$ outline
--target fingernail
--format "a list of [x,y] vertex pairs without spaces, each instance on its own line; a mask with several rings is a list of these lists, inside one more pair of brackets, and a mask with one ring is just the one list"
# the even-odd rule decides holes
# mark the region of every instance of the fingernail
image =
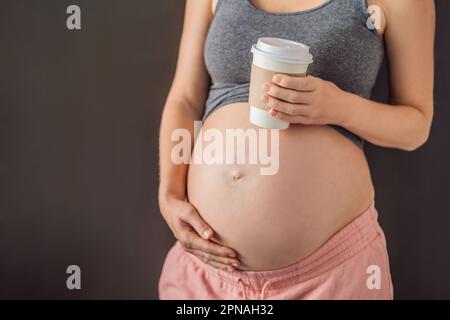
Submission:
[[269,100],[267,96],[266,95],[262,95],[264,96],[261,96],[261,101],[265,103],[267,103]]
[[230,257],[235,258],[236,256],[236,254],[235,253],[231,253],[227,255]]
[[270,114],[274,116],[277,114],[277,111],[273,109],[270,109]]
[[208,238],[211,234],[209,230],[205,230],[203,233],[203,236],[206,238]]
[[227,270],[230,272],[234,271],[234,268],[232,267],[227,267]]
[[281,82],[281,77],[277,75],[276,74],[273,78],[273,82],[277,84]]
[[268,83],[264,83],[263,86],[263,90],[267,92],[270,90],[271,85]]
[[236,263],[232,263],[232,266],[237,267],[238,267],[238,264]]

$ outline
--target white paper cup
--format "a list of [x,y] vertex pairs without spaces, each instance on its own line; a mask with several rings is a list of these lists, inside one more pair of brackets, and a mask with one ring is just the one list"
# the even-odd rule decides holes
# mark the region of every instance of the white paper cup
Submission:
[[269,108],[261,101],[261,97],[264,93],[263,84],[267,82],[272,83],[272,79],[275,74],[285,74],[299,77],[307,75],[308,67],[313,61],[312,56],[309,51],[309,47],[298,42],[277,38],[264,37],[259,39],[257,44],[253,45],[251,51],[253,54],[253,60],[251,73],[249,99],[250,109],[250,122],[260,127],[274,129],[287,129],[289,126],[289,122],[282,121],[273,117],[269,113]]

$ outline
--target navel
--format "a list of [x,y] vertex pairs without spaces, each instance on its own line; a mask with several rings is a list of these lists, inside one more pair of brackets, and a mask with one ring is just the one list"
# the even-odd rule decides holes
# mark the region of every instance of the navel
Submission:
[[233,168],[232,170],[231,168],[231,176],[233,180],[237,182],[242,180],[244,177],[243,171],[242,170],[237,168]]

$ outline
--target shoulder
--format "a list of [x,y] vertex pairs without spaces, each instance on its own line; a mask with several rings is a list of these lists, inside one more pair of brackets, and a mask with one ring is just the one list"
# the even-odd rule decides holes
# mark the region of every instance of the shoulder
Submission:
[[380,33],[384,34],[384,32],[389,26],[401,24],[402,20],[410,20],[407,22],[421,25],[420,16],[425,17],[434,15],[435,5],[434,0],[394,0],[396,1],[388,0],[367,0],[368,5],[375,9],[378,12],[372,11],[372,19],[380,19]]
[[219,0],[200,0],[202,1],[194,0],[186,0],[185,7],[188,8],[201,9],[199,10],[208,11],[210,14],[213,7],[213,3],[215,3]]
[[185,22],[192,23],[198,25],[197,20],[209,22],[212,16],[211,7],[213,0],[200,0],[202,1],[194,0],[187,0],[185,6]]
[[410,10],[425,9],[429,9],[434,8],[434,0],[398,0],[394,1],[390,0],[373,0],[377,2],[378,2],[384,6],[388,11]]
[[[417,18],[421,16],[434,15],[435,5],[434,0],[394,0],[396,1],[388,0],[371,0],[383,8],[386,18],[388,24],[395,19],[408,18]],[[419,19],[418,21],[413,21],[419,25],[421,22]]]

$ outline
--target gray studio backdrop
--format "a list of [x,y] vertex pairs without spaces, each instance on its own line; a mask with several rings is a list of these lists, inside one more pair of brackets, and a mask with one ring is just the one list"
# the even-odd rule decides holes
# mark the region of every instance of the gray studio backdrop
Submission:
[[[160,114],[174,72],[185,2],[178,0],[153,1],[142,0],[0,0],[0,298],[61,298],[65,299],[94,298],[157,298],[157,281],[165,254],[174,241],[160,216],[157,204],[157,145]],[[396,298],[450,298],[450,202],[449,95],[450,21],[444,16],[450,9],[449,1],[438,0],[436,108],[434,125],[429,143],[417,152],[410,153],[367,146],[366,151],[372,170],[377,192],[376,202],[388,240]],[[73,3],[82,8],[82,31],[69,31],[66,27],[66,8]],[[66,287],[66,268],[74,263],[82,269],[82,289],[70,291]],[[385,66],[375,89],[375,100],[387,101],[387,72]]]

